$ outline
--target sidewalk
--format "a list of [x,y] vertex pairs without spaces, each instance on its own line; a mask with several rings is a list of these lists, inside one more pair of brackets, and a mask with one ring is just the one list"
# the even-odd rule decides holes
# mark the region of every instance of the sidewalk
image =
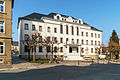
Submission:
[[25,70],[36,69],[47,68],[57,66],[63,65],[72,66],[88,66],[92,63],[88,63],[80,62],[79,65],[77,61],[72,61],[68,62],[64,61],[66,62],[62,62],[58,64],[46,64],[32,63],[28,62],[23,59],[21,59],[17,56],[13,55],[15,56],[12,56],[13,61],[12,59],[13,63],[12,61],[13,64],[9,66],[0,66],[0,72],[3,71],[7,71],[20,70]]
[[91,63],[82,63],[84,62],[80,63],[79,64],[79,65],[77,64],[79,63],[72,61],[74,62],[65,62],[58,64],[43,64],[33,63],[25,62],[17,64],[13,64],[10,66],[0,66],[0,72],[4,71],[8,71],[19,70],[25,70],[36,69],[47,68],[57,66],[63,65],[70,66],[89,66]]
[[[26,61],[22,59],[21,58],[20,60],[18,56],[12,56],[13,58],[12,62],[13,60],[13,64],[9,66],[0,66],[0,72],[4,71],[8,71],[21,70],[26,71],[24,70],[36,69],[47,68],[57,66],[63,65],[70,66],[89,66],[93,63],[89,62],[85,62],[73,61],[68,61],[70,62],[66,61],[62,62],[63,63],[55,64],[46,64],[32,63]],[[107,64],[107,61],[103,62],[104,61],[99,61],[100,64]],[[116,63],[119,64],[120,64],[120,63]],[[111,61],[110,63],[112,63]]]

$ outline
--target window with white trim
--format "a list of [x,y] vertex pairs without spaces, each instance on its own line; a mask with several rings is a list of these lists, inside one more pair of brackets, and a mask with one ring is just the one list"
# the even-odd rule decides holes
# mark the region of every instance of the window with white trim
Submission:
[[0,42],[0,54],[3,54],[4,52],[4,46],[3,42]]
[[3,33],[4,31],[4,22],[0,22],[0,33]]
[[3,63],[4,61],[5,60],[1,58],[0,61],[0,63]]
[[24,26],[26,26],[24,28],[25,30],[29,30],[29,27],[27,23],[26,22]]
[[4,2],[0,1],[0,12],[2,12],[3,14],[4,10]]
[[24,34],[24,40],[28,40],[29,36],[28,34]]

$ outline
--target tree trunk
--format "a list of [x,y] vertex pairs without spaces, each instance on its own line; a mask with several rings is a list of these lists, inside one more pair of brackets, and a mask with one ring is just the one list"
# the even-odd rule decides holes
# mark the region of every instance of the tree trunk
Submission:
[[36,48],[34,46],[33,51],[33,60],[34,62],[36,58],[35,51]]
[[30,62],[30,50],[28,53],[28,59]]
[[52,53],[51,60],[53,63],[53,43],[52,45],[52,50],[51,55]]

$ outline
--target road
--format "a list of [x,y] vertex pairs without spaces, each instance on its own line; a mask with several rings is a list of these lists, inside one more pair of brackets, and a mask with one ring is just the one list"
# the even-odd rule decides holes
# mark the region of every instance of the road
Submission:
[[17,71],[13,72],[15,71],[11,72],[8,72],[0,73],[0,80],[120,80],[120,65],[118,64],[95,64],[97,65],[85,66],[87,67],[73,66],[58,66],[49,68],[39,69],[30,70],[21,72],[15,72]]

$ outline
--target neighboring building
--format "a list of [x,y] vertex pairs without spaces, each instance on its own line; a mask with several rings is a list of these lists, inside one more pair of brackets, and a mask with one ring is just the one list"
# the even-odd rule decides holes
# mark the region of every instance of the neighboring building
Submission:
[[12,11],[14,0],[0,0],[0,64],[11,64],[11,47],[12,33]]
[[[41,33],[43,39],[48,36],[54,36],[54,38],[61,44],[57,45],[58,48],[59,46],[60,50],[59,52],[54,52],[54,55],[59,55],[64,56],[64,60],[83,60],[85,56],[95,58],[97,53],[96,48],[99,48],[102,43],[102,31],[95,28],[89,25],[82,20],[81,19],[77,19],[73,17],[59,14],[55,13],[51,13],[47,15],[36,13],[32,13],[32,14],[22,17],[20,17],[18,22],[19,38],[19,55],[24,58],[26,57],[27,53],[25,48],[27,47],[21,43],[21,41],[26,39],[27,35],[32,34],[35,32],[37,32]],[[45,56],[47,52],[45,49],[46,48],[38,47],[36,49],[36,56],[37,58],[41,58],[45,57]],[[50,53],[49,54],[50,56]]]
[[12,47],[11,45],[12,49],[12,54],[18,54],[19,52],[18,42],[16,41],[12,41]]

